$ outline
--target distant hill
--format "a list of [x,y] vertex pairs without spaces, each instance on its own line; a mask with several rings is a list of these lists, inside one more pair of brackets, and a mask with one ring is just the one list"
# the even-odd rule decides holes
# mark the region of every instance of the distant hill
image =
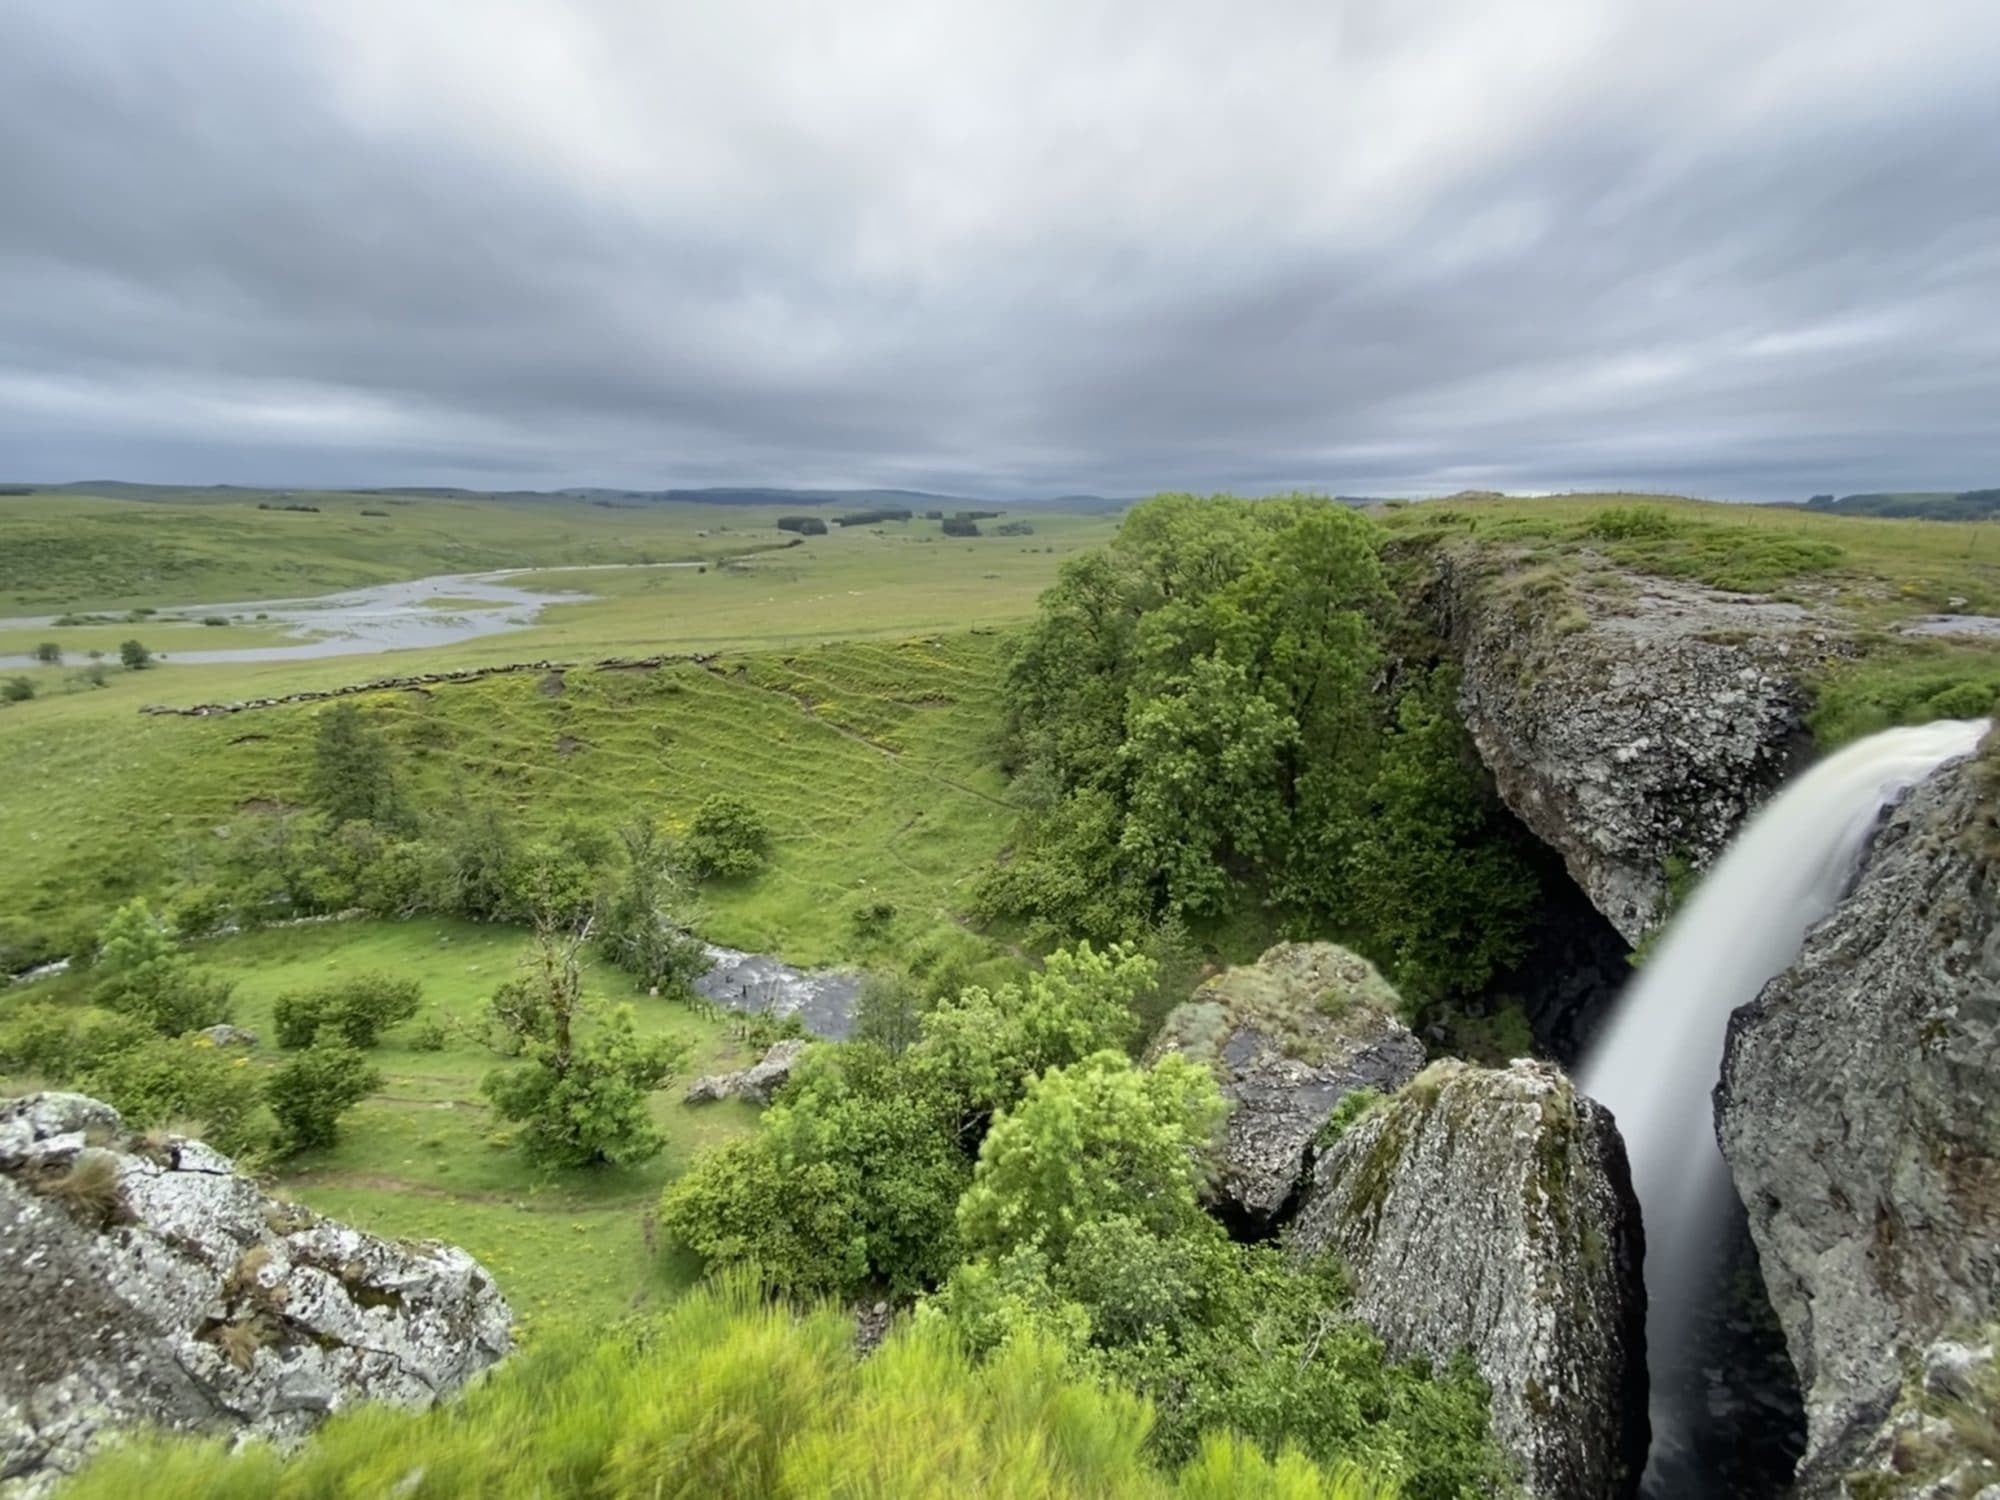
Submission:
[[2000,489],[1984,489],[1961,492],[1934,492],[1866,493],[1837,497],[1823,495],[1812,497],[1803,508],[1812,511],[1887,517],[1974,521],[2000,516]]
[[399,485],[326,489],[314,486],[297,486],[290,490],[230,485],[190,486],[102,480],[49,484],[28,484],[0,486],[6,494],[74,494],[133,500],[186,501],[293,493],[306,494],[521,501],[572,499],[597,504],[683,503],[752,506],[879,508],[888,507],[922,510],[1008,507],[1048,509],[1074,513],[1117,512],[1135,503],[1137,499],[1070,494],[1048,499],[994,499],[901,489],[799,489],[776,487],[726,487],[631,490],[609,487],[567,487],[544,491],[482,491],[458,487]]

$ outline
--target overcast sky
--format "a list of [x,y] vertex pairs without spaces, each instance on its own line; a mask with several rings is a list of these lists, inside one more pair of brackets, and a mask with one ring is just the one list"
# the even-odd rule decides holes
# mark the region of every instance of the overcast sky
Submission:
[[1118,0],[708,0],[5,0],[0,5],[0,478],[316,484],[904,485],[997,495],[1297,486],[1356,494],[1642,486],[1744,498],[2000,484],[2000,0]]

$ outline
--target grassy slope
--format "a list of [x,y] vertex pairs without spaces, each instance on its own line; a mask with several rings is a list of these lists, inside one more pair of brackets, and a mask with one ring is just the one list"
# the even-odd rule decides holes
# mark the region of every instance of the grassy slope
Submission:
[[[555,1314],[600,1322],[683,1283],[645,1249],[643,1215],[701,1147],[750,1127],[754,1111],[735,1101],[696,1108],[679,1102],[687,1076],[745,1062],[720,1018],[637,996],[615,971],[590,970],[586,987],[605,999],[634,1000],[643,1033],[677,1035],[692,1044],[688,1073],[653,1098],[653,1115],[669,1137],[666,1152],[643,1168],[540,1174],[495,1140],[498,1126],[479,1091],[480,1080],[498,1061],[452,1025],[474,1023],[497,984],[510,977],[526,942],[519,930],[428,919],[315,925],[264,932],[199,944],[198,958],[237,981],[236,1020],[259,1033],[258,1066],[278,1062],[270,1010],[277,995],[343,974],[380,968],[422,981],[425,1016],[390,1033],[374,1057],[387,1085],[346,1116],[336,1146],[286,1164],[274,1186],[314,1208],[387,1236],[434,1237],[467,1247],[492,1270],[527,1326]],[[441,1018],[455,1033],[443,1052],[412,1051],[406,1041],[423,1019]],[[80,997],[83,981],[62,979],[26,986],[1,1003]]]

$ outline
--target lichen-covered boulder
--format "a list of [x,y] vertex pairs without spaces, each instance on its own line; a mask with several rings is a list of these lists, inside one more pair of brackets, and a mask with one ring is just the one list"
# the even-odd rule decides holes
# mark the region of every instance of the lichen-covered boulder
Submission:
[[455,1390],[510,1348],[510,1313],[490,1277],[466,1252],[439,1244],[392,1243],[268,1198],[225,1158],[195,1140],[129,1137],[110,1107],[80,1095],[44,1094],[0,1103],[0,1496],[37,1498],[120,1430],[134,1425],[292,1440],[345,1404],[364,1399],[420,1408]]
[[1441,1362],[1466,1349],[1491,1387],[1494,1435],[1521,1466],[1527,1492],[1538,1500],[1615,1500],[1635,1493],[1648,1443],[1641,1232],[1622,1143],[1610,1116],[1551,1065],[1522,1060],[1501,1071],[1442,1061],[1346,1128],[1321,1154],[1290,1243],[1300,1256],[1337,1251],[1354,1275],[1354,1312],[1379,1334],[1392,1354]]
[[1397,995],[1367,960],[1331,943],[1303,943],[1274,946],[1254,965],[1232,968],[1210,980],[1168,1016],[1149,1052],[1149,1062],[1171,1050],[1210,1065],[1231,1108],[1216,1191],[1223,1213],[1253,1230],[1274,1225],[1294,1205],[1313,1141],[1343,1097],[1360,1088],[1394,1091],[1424,1066],[1424,1047],[1396,1017]]
[[1440,552],[1430,605],[1461,666],[1459,709],[1502,800],[1529,829],[1562,856],[1573,880],[1628,941],[1636,943],[1666,910],[1670,862],[1703,869],[1790,771],[1806,741],[1803,718],[1811,700],[1803,681],[1814,663],[1850,649],[1840,628],[1801,604],[1726,593],[1619,569],[1602,555],[1583,550],[1554,565],[1500,548],[1470,545]]
[[701,1076],[690,1085],[684,1096],[687,1103],[701,1103],[737,1097],[759,1106],[768,1105],[790,1078],[807,1045],[804,1040],[792,1039],[776,1043],[751,1067],[731,1073]]
[[1805,1393],[1809,1445],[1800,1470],[1802,1495],[1834,1494],[1857,1444],[1875,1431],[1900,1397],[1908,1368],[1928,1343],[1991,1318],[2000,1294],[2000,751],[1990,740],[1983,759],[1947,767],[1913,789],[1880,827],[1849,897],[1807,937],[1801,957],[1733,1018],[1717,1100],[1718,1135],[1755,1236],[1767,1287]]

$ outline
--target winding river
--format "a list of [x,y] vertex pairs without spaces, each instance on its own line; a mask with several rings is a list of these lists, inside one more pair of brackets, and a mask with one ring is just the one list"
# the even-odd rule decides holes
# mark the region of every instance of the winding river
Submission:
[[[188,605],[164,609],[131,627],[138,632],[155,623],[175,623],[185,628],[209,616],[285,630],[298,638],[294,643],[251,647],[159,651],[162,660],[189,665],[269,662],[360,655],[416,648],[434,648],[527,628],[551,605],[585,602],[596,596],[584,592],[535,590],[514,581],[546,574],[569,574],[616,569],[701,567],[699,562],[579,565],[440,575],[305,598]],[[59,645],[63,634],[54,616],[0,618],[0,631],[50,630]],[[34,666],[31,655],[0,656],[0,669]]]

